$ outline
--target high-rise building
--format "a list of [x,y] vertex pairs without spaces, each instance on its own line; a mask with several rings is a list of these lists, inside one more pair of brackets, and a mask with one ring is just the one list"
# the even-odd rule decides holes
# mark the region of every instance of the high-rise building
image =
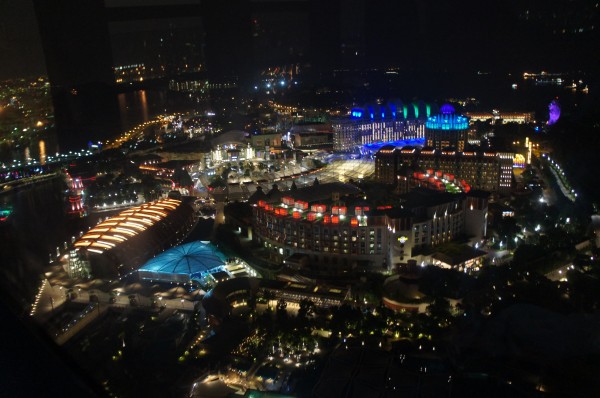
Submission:
[[512,185],[512,173],[514,154],[507,152],[483,151],[468,151],[460,152],[452,150],[441,150],[430,147],[420,148],[406,146],[398,149],[390,144],[381,148],[375,155],[375,177],[379,181],[391,184],[397,183],[398,176],[405,176],[407,171],[416,171],[421,170],[432,175],[437,172],[449,176],[459,181],[464,181],[466,186],[491,192],[509,193]]
[[449,104],[445,104],[440,109],[440,114],[428,117],[425,126],[425,132],[426,146],[440,150],[448,148],[452,148],[457,151],[462,152],[468,142],[469,119],[464,116],[456,115],[454,107]]

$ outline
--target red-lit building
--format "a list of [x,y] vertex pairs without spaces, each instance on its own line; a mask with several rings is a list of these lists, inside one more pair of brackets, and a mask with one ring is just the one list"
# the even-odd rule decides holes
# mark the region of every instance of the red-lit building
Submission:
[[297,253],[306,255],[312,271],[330,274],[342,274],[355,267],[360,267],[376,270],[384,270],[413,258],[413,250],[427,245],[433,246],[450,241],[460,236],[468,236],[480,241],[486,234],[487,216],[487,195],[478,190],[467,194],[453,194],[425,189],[416,189],[400,197],[401,205],[375,206],[365,199],[364,194],[354,186],[340,183],[318,185],[285,192],[281,200],[274,201],[260,200],[253,205],[253,239],[267,250],[274,261],[282,261]]

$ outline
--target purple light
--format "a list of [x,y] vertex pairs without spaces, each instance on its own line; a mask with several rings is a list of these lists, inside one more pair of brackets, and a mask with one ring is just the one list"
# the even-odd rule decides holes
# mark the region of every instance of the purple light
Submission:
[[453,114],[455,113],[455,109],[452,105],[448,104],[445,104],[441,106],[440,111],[441,114]]
[[560,106],[557,100],[553,100],[549,105],[548,107],[549,111],[549,119],[547,123],[548,125],[552,125],[556,123],[560,117],[560,113],[561,111]]

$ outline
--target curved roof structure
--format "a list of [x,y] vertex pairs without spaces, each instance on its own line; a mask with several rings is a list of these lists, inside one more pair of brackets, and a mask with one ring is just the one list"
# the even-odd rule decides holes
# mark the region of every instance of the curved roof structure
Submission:
[[455,109],[451,104],[445,103],[447,104],[442,105],[440,109],[440,113],[443,114],[453,114],[455,113]]
[[216,137],[211,140],[211,144],[214,146],[220,145],[235,144],[239,144],[243,145],[247,142],[246,137],[246,132],[239,130],[230,130]]
[[204,275],[212,272],[224,265],[225,261],[223,255],[219,252],[208,242],[196,241],[169,249],[161,254],[150,260],[138,270],[147,272],[173,274],[180,274],[192,276],[197,275]]
[[92,228],[77,241],[73,246],[99,254],[112,249],[122,243],[146,230],[148,228],[165,218],[181,204],[181,201],[172,199],[162,199],[157,201],[149,203],[136,207],[127,209],[116,216],[108,219]]

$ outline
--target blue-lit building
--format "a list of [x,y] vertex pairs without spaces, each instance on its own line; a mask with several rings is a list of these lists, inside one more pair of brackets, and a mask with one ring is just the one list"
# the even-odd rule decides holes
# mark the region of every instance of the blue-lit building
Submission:
[[146,279],[157,281],[183,283],[187,283],[193,280],[202,280],[208,276],[225,270],[226,258],[215,247],[208,242],[197,241],[174,247],[166,251],[150,260],[138,270],[138,275],[140,279]]
[[464,151],[465,145],[468,141],[469,119],[465,116],[457,115],[453,106],[449,104],[445,104],[440,109],[440,113],[436,115],[428,117],[425,126],[425,136],[426,146],[441,150],[447,148],[452,148],[460,152]]
[[350,151],[360,146],[378,142],[385,142],[421,138],[425,137],[425,123],[428,117],[436,111],[435,106],[423,102],[411,103],[391,102],[386,105],[369,105],[359,108],[354,108],[350,113],[350,117],[342,118],[331,121],[334,133],[334,150],[343,151]]

